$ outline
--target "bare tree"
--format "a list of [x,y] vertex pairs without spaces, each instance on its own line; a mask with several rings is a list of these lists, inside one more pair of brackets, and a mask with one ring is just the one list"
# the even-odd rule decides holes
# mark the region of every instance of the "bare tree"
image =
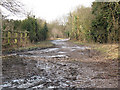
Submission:
[[14,14],[21,13],[23,9],[22,10],[23,4],[22,3],[16,0],[0,0],[0,6],[4,7],[4,8]]

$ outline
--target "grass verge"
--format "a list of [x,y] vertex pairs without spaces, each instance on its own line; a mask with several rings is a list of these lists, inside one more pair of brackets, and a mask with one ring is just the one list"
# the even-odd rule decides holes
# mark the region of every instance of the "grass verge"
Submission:
[[91,43],[83,43],[79,41],[72,41],[71,39],[71,43],[72,42],[75,44],[79,45],[90,46],[92,50],[93,49],[96,49],[94,50],[100,51],[102,56],[106,58],[104,59],[118,59],[118,53],[119,45],[117,44],[105,44]]
[[30,50],[40,49],[53,47],[55,45],[49,41],[40,41],[40,42],[32,44],[32,43],[29,44],[23,47],[15,48],[8,48],[4,49],[3,54],[11,53],[16,52],[18,52]]

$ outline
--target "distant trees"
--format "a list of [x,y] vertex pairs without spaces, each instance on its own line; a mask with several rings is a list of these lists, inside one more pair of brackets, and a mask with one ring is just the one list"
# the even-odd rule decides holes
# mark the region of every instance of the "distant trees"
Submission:
[[65,28],[64,25],[60,24],[57,20],[55,21],[54,21],[48,24],[48,30],[49,28],[48,37],[51,38],[63,38],[64,36],[64,32]]

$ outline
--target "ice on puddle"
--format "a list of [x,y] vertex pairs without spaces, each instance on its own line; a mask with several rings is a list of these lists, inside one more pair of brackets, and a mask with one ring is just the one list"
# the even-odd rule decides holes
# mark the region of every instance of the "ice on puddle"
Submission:
[[43,88],[45,86],[42,84],[34,87],[32,87],[37,89],[38,88]]

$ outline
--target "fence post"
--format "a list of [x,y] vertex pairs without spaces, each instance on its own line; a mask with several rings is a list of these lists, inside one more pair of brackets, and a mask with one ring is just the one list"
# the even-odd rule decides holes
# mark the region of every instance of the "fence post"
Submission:
[[10,31],[6,32],[8,33],[8,38],[7,36],[8,41],[8,45],[10,45],[10,42],[11,40],[10,41],[11,37],[10,39],[11,35]]

